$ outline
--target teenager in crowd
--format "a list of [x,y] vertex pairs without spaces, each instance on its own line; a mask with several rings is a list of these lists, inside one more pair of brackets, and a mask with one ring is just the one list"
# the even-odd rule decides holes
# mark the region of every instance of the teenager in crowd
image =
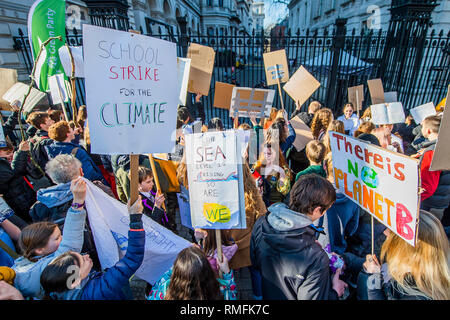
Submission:
[[19,146],[18,150],[14,153],[14,147],[9,143],[4,147],[0,147],[0,194],[2,194],[4,199],[14,212],[19,217],[26,222],[31,222],[29,211],[31,207],[36,200],[36,194],[32,185],[26,177],[28,172],[27,170],[28,152],[30,149],[30,143],[27,141],[22,141]]
[[420,157],[420,167],[421,187],[425,190],[421,194],[421,208],[430,212],[436,216],[440,221],[443,217],[444,211],[450,204],[450,171],[446,170],[441,170],[431,171],[430,169],[441,123],[441,117],[437,116],[428,116],[422,123],[422,134],[427,140],[427,142],[415,157]]
[[180,251],[173,265],[154,286],[147,299],[150,300],[236,300],[237,295],[233,272],[229,267],[227,258],[223,254],[222,262],[218,262],[219,268],[222,272],[222,278],[217,278],[216,274],[213,270],[204,252],[196,246],[191,246]]
[[[73,202],[73,195],[71,189],[71,182],[84,175],[81,163],[78,159],[71,155],[67,154],[61,154],[49,161],[46,166],[46,173],[56,185],[46,188],[40,189],[37,193],[37,202],[30,208],[30,215],[34,222],[49,221],[57,224],[61,231],[63,230],[67,213]],[[94,259],[94,264],[96,268],[100,268],[100,263],[96,251],[92,233],[89,223],[87,221],[84,233],[84,238],[82,252],[87,253]]]
[[290,122],[288,120],[286,111],[278,113],[282,116],[278,116],[267,131],[266,135],[266,140],[278,141],[279,146],[281,151],[286,160],[288,154],[290,150],[293,146],[293,142],[295,141],[296,137],[296,133]]
[[323,140],[322,141],[326,148],[326,154],[330,153],[331,152],[330,139],[329,132],[332,131],[337,132],[343,134],[345,134],[345,129],[344,124],[342,121],[338,120],[333,120],[329,125],[326,133]]
[[315,114],[313,119],[311,123],[311,131],[314,139],[317,140],[322,141],[329,125],[334,118],[331,109],[327,108],[320,108]]
[[75,132],[66,121],[61,121],[49,127],[49,137],[54,140],[52,144],[45,146],[45,148],[50,160],[60,154],[71,154],[79,160],[81,161],[84,177],[91,181],[101,181],[104,185],[109,186],[107,182],[104,178],[100,170],[82,146],[72,143],[75,137]]
[[277,142],[268,141],[264,144],[263,151],[261,152],[258,160],[253,167],[253,175],[255,178],[259,187],[262,187],[263,199],[267,207],[276,202],[283,202],[291,189],[291,172],[282,153],[279,149]]
[[335,201],[336,195],[334,188],[327,180],[319,176],[313,174],[302,176],[292,187],[289,206],[279,203],[270,207],[268,213],[257,220],[253,229],[250,247],[252,264],[261,272],[263,299],[276,300],[284,299],[297,300],[308,300],[317,299],[321,300],[334,299],[343,295],[346,285],[343,281],[339,280],[341,269],[337,270],[332,279],[329,267],[329,260],[327,254],[316,241],[316,233],[322,231],[313,225],[314,221],[320,219]]
[[291,119],[297,116],[310,128],[311,124],[313,118],[315,114],[321,107],[321,103],[317,101],[313,101],[309,104],[307,112],[300,112],[302,106],[297,103],[296,104],[296,108],[292,114],[291,115]]
[[354,107],[352,103],[348,103],[344,106],[343,111],[343,115],[340,116],[336,119],[342,121],[344,124],[345,134],[352,136],[357,128],[359,127],[360,121],[358,117],[354,112]]
[[41,290],[40,281],[40,277],[43,270],[54,258],[67,251],[81,252],[83,241],[83,232],[85,225],[86,212],[84,208],[86,193],[86,183],[79,177],[71,182],[71,190],[73,197],[73,203],[67,213],[62,235],[57,223],[49,222],[39,222],[31,224],[22,230],[19,243],[23,256],[17,259],[12,267],[16,273],[15,286],[22,294],[25,298],[29,297],[42,298],[45,293]]
[[296,175],[296,182],[302,175],[311,174],[317,174],[325,178],[327,177],[326,171],[323,166],[323,161],[327,153],[325,145],[321,142],[316,140],[311,140],[306,146],[306,155],[309,161],[310,166]]
[[364,267],[358,279],[358,299],[381,300],[450,300],[450,273],[448,259],[450,253],[449,242],[439,220],[429,212],[421,210],[418,229],[418,239],[414,247],[389,230],[381,251],[381,266],[376,256],[367,255]]
[[166,214],[162,206],[164,202],[165,198],[163,194],[157,194],[154,188],[154,177],[151,169],[141,166],[140,166],[138,170],[138,180],[139,182],[138,189],[142,199],[143,209],[143,213],[147,216],[151,218],[156,222],[164,226],[168,225],[168,219]]
[[[133,299],[129,282],[130,277],[135,273],[142,263],[144,257],[145,241],[145,232],[143,228],[142,217],[143,207],[141,197],[132,205],[128,202],[128,211],[130,215],[129,222],[130,229],[128,233],[128,244],[126,254],[112,267],[100,272],[92,270],[93,262],[88,255],[82,255],[76,251],[69,251],[62,254],[53,259],[44,269],[40,277],[40,282],[45,293],[44,299],[61,300],[128,300]],[[74,266],[78,267],[74,273]]]

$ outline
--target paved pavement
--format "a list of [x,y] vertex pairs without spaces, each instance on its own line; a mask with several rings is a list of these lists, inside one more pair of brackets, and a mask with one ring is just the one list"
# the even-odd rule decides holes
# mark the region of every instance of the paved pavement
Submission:
[[[247,267],[240,270],[234,271],[235,276],[235,280],[238,291],[238,300],[253,300],[252,288],[250,274]],[[135,300],[145,300],[145,294],[146,282],[135,276],[131,279],[130,284]],[[192,238],[189,232],[189,229],[181,225],[179,211],[177,208],[176,213],[176,218],[177,230],[175,233],[189,241],[192,241]]]

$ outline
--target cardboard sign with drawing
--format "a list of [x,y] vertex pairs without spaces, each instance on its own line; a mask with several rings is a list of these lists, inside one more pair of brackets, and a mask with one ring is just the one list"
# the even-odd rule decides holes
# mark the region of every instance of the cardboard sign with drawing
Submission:
[[272,107],[275,91],[270,89],[261,89],[241,87],[234,87],[232,95],[230,111],[230,117],[249,117],[254,116],[257,118],[268,118]]

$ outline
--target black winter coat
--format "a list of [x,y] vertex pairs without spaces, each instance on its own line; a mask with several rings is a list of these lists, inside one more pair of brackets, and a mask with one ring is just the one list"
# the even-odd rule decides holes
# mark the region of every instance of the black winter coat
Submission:
[[14,212],[18,216],[27,222],[31,222],[29,211],[36,200],[36,193],[29,184],[25,181],[24,177],[27,173],[27,166],[28,156],[27,152],[21,151],[16,151],[11,164],[4,158],[0,158],[0,194],[2,194],[4,199]]
[[403,290],[400,289],[398,284],[395,280],[391,279],[385,282],[384,282],[382,273],[374,274],[370,274],[362,270],[358,277],[358,299],[361,300],[430,300],[423,296],[417,295],[406,294]]
[[309,226],[285,232],[276,230],[268,223],[268,214],[255,221],[250,244],[250,250],[252,265],[261,272],[263,299],[274,300],[317,300],[338,299],[335,291],[331,289],[331,277],[328,257],[324,250],[315,241],[315,230]]

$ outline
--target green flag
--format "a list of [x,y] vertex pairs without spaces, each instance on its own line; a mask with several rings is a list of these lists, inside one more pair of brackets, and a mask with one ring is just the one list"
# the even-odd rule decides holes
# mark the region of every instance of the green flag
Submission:
[[62,42],[56,39],[51,41],[44,49],[39,60],[36,65],[36,69],[35,73],[36,79],[36,84],[39,89],[44,92],[49,90],[48,77],[60,73],[65,74],[59,57],[58,50],[65,42],[65,0],[36,0],[30,9],[28,16],[28,33],[33,59],[37,58],[41,44],[51,37],[62,36]]

